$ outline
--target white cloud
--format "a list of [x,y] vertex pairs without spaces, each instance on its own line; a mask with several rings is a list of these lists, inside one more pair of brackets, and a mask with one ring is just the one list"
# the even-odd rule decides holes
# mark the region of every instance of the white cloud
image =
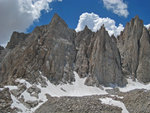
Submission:
[[13,31],[25,32],[27,28],[31,25],[32,25],[35,20],[38,20],[41,15],[41,11],[43,10],[50,11],[51,9],[48,4],[54,1],[61,1],[59,0],[0,0],[0,44],[6,44],[8,40],[9,40],[11,35]]
[[108,18],[102,18],[97,15],[98,14],[90,13],[84,13],[80,16],[79,20],[76,30],[78,32],[83,30],[86,25],[88,26],[88,28],[95,32],[100,29],[100,28],[104,23],[104,25],[110,36],[113,34],[116,36],[120,34],[121,30],[122,32],[124,28],[122,24],[118,24],[120,25],[118,26],[115,25],[115,21],[114,20],[107,17]]
[[112,12],[116,14],[117,14],[117,15],[126,17],[130,14],[129,13],[127,9],[128,8],[127,4],[122,1],[124,0],[103,0],[104,5],[106,8],[106,9],[114,11]]
[[144,25],[148,30],[150,28],[150,24],[146,24],[148,25]]

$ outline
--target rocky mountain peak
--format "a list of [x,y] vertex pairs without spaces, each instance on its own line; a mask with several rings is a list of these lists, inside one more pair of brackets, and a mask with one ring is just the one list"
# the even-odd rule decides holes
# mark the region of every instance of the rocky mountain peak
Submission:
[[101,27],[101,29],[105,29],[104,23]]
[[2,46],[0,46],[0,50],[3,50],[5,48]]
[[[103,24],[100,29],[95,33],[98,35],[109,35],[107,30],[105,28],[104,24]],[[100,37],[103,38],[105,37]]]
[[114,43],[117,43],[117,40],[115,36],[113,35],[112,34],[111,38]]
[[138,22],[138,21],[142,21],[141,20],[137,14],[133,19]]
[[85,26],[83,31],[91,31],[88,27],[87,25]]
[[19,33],[15,31],[14,33],[13,31],[13,33],[10,40],[7,45],[6,48],[11,49],[15,48],[15,46],[19,44],[19,43],[24,41],[28,36],[28,34],[20,33]]
[[60,28],[60,26],[67,27],[69,26],[65,23],[65,22],[59,15],[55,13],[50,23],[50,26],[53,27],[59,26]]
[[90,72],[90,75],[86,81],[86,84],[88,85],[92,84],[90,83],[92,82],[96,84],[102,84],[106,86],[116,85],[120,86],[124,86],[126,83],[125,79],[124,78],[122,73],[120,61],[120,57],[119,52],[116,45],[111,38],[103,25],[100,29],[100,30],[97,31],[94,36],[95,41],[93,43],[92,51],[89,63],[90,65],[89,70],[90,68],[89,74]]
[[[138,78],[139,81],[146,82],[150,80],[150,76],[147,74],[147,76],[144,73],[148,73],[147,69],[145,68],[144,70],[144,66],[143,63],[147,61],[143,60],[139,60],[141,59],[140,54],[143,53],[142,55],[144,55],[145,59],[149,59],[149,52],[148,50],[150,49],[149,46],[149,37],[147,29],[144,27],[143,22],[138,16],[134,16],[136,17],[134,18],[128,23],[127,24],[124,30],[119,37],[117,41],[117,43],[121,56],[122,68],[125,75],[129,75],[133,77],[133,79]],[[145,49],[146,48],[148,49],[143,50],[143,45]],[[142,76],[144,78],[139,78]],[[146,64],[149,65],[149,63]],[[145,80],[146,78],[147,80],[147,81]],[[145,51],[144,53],[142,52]],[[149,62],[148,60],[147,62]],[[143,73],[141,72],[145,72]],[[148,41],[145,41],[146,40]]]
[[[140,38],[141,37],[141,33],[143,29],[143,25],[144,27],[143,22],[138,16],[134,16],[136,17],[132,18],[130,22],[126,24],[124,31],[125,34],[129,33],[129,35],[134,34],[134,31],[135,33],[137,29],[139,32],[137,32],[137,34]],[[134,37],[133,36],[133,38],[134,38]]]

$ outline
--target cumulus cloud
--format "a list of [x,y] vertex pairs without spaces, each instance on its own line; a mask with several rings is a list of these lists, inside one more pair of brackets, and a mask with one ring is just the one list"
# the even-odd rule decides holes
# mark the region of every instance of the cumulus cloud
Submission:
[[[13,31],[25,32],[27,28],[31,25],[32,25],[35,20],[38,20],[41,15],[41,12],[42,10],[49,11],[52,9],[49,6],[50,3],[57,0],[0,0],[0,44],[6,44],[10,37]],[[62,0],[58,0],[56,1],[60,1]]]
[[144,26],[148,29],[150,28],[150,24]]
[[104,5],[106,8],[106,9],[114,11],[112,12],[116,14],[117,14],[117,15],[126,17],[130,14],[129,13],[127,9],[128,8],[127,4],[122,1],[124,0],[103,0]]
[[86,25],[88,26],[88,28],[95,32],[100,29],[100,28],[104,23],[104,25],[110,36],[113,34],[116,36],[120,34],[121,30],[122,32],[124,28],[122,24],[118,24],[120,25],[118,26],[115,25],[115,21],[114,20],[107,17],[108,18],[102,18],[97,15],[98,14],[90,13],[84,13],[81,15],[80,16],[76,30],[78,32],[83,30]]

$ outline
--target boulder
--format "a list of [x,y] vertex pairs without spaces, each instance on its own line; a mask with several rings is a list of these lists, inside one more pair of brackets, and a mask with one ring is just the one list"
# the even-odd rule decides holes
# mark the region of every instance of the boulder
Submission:
[[38,94],[42,92],[41,91],[37,86],[34,85],[30,87],[27,89],[28,94],[29,92],[30,94],[30,95],[35,97],[38,98]]
[[26,86],[23,84],[18,84],[18,89],[14,89],[9,91],[16,97],[18,97],[26,90]]

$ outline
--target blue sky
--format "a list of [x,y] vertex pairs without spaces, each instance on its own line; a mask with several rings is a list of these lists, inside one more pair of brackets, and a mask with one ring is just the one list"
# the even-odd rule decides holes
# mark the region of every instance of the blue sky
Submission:
[[115,36],[119,35],[120,31],[122,31],[127,22],[129,22],[133,17],[137,15],[143,20],[145,25],[150,25],[150,13],[149,15],[150,7],[149,8],[150,1],[148,0],[95,0],[0,0],[0,45],[4,45],[5,46],[10,39],[11,36],[14,31],[27,33],[32,32],[33,29],[37,26],[48,24],[51,20],[55,12],[56,13],[62,18],[63,18],[70,28],[75,29],[77,30],[75,31],[81,31],[84,27],[87,24],[90,29],[94,31],[98,30],[101,26],[103,24],[105,25],[106,29],[110,35],[114,34]]
[[127,22],[128,22],[136,15],[138,15],[144,22],[144,24],[149,24],[150,22],[150,13],[149,15],[150,7],[150,1],[148,0],[142,0],[142,2],[138,0],[124,0],[124,2],[128,5],[128,9],[129,13],[128,17],[119,16],[115,14],[110,10],[108,10],[104,7],[103,2],[102,0],[64,0],[61,2],[54,2],[49,5],[54,9],[48,13],[47,13],[44,11],[42,11],[41,18],[40,16],[39,21],[34,22],[34,24],[26,31],[31,32],[34,28],[34,27],[38,25],[48,24],[55,13],[57,13],[65,20],[69,27],[74,29],[76,28],[78,23],[79,17],[82,13],[87,12],[91,13],[92,12],[99,15],[101,17],[108,17],[115,20],[117,25],[120,23],[121,23],[125,26]]

